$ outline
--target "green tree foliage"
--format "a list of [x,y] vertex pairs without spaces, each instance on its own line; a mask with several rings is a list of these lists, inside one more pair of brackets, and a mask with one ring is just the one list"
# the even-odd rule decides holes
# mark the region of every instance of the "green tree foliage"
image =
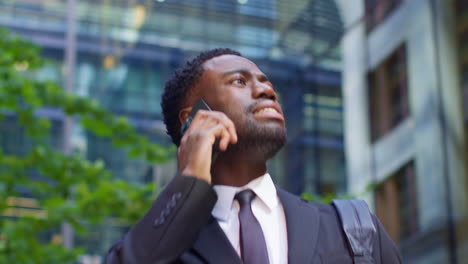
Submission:
[[331,193],[326,193],[322,195],[318,195],[314,193],[308,192],[303,192],[300,197],[308,201],[321,203],[325,204],[329,204],[330,203],[335,199],[359,199],[359,197],[362,197],[374,191],[377,187],[377,185],[373,183],[371,183],[366,186],[362,192],[355,194],[351,194],[345,193],[341,194]]
[[[37,110],[44,107],[53,107],[62,110],[66,115],[75,119],[87,130],[100,137],[109,139],[115,146],[125,148],[132,157],[142,157],[151,163],[162,163],[173,150],[150,142],[146,137],[138,134],[125,118],[114,116],[93,100],[67,93],[56,83],[48,81],[38,81],[31,77],[31,72],[43,66],[45,62],[39,55],[39,48],[31,43],[23,40],[3,29],[0,29],[0,121],[6,118],[15,118],[17,122],[34,142],[29,152],[24,155],[17,155],[3,151],[0,145],[0,263],[71,263],[84,251],[78,248],[67,249],[57,242],[44,235],[49,231],[59,229],[62,223],[67,222],[79,233],[86,234],[86,225],[102,223],[111,216],[122,222],[132,223],[146,211],[155,197],[154,186],[133,184],[111,178],[102,161],[88,161],[78,154],[66,154],[51,147],[46,141],[51,125],[50,120],[36,116]],[[19,216],[11,213],[19,211],[14,201],[21,196],[20,192],[30,194],[38,204],[35,213],[24,213]],[[36,180],[30,180],[33,173]]]

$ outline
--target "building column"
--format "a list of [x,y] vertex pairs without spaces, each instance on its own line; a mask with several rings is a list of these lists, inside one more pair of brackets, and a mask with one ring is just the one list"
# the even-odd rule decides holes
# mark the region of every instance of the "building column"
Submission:
[[[75,75],[76,55],[76,0],[67,0],[67,26],[65,46],[65,57],[64,88],[66,92],[73,92],[74,88]],[[65,117],[63,121],[63,152],[66,154],[71,154],[73,149],[72,140],[73,121],[72,117]],[[73,248],[74,233],[72,227],[67,223],[62,223],[62,238],[64,247],[69,248]]]
[[438,75],[438,89],[440,101],[439,115],[442,131],[443,150],[445,155],[445,171],[447,208],[453,230],[453,242],[456,249],[456,260],[461,263],[468,258],[468,185],[466,167],[465,161],[467,160],[465,149],[466,141],[464,133],[463,102],[460,73],[457,52],[457,34],[455,20],[456,15],[453,1],[449,0],[431,0],[431,6],[433,18],[434,32],[434,40],[436,47],[436,55]]

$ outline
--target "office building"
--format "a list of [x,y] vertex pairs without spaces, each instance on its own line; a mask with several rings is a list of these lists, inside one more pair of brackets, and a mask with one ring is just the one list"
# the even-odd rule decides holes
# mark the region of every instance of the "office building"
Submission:
[[460,0],[379,0],[349,1],[338,1],[346,30],[342,42],[344,115],[348,188],[353,193],[360,193],[369,183],[376,184],[374,191],[365,196],[401,250],[405,263],[465,263],[468,258],[468,183],[466,145],[467,112],[468,2]]
[[[62,83],[65,89],[81,96],[91,97],[116,114],[123,115],[141,132],[160,144],[171,144],[161,120],[160,97],[165,81],[182,62],[200,51],[217,47],[228,47],[237,50],[257,63],[271,79],[279,93],[287,121],[289,143],[269,165],[270,171],[276,182],[295,193],[310,192],[318,194],[346,192],[346,188],[343,134],[340,62],[340,38],[343,32],[343,25],[336,4],[330,0],[302,1],[246,0],[210,1],[194,0],[108,1],[104,0],[94,1],[61,0],[49,1],[5,0],[0,2],[0,25],[41,46],[43,55],[51,62],[37,73],[37,78]],[[68,133],[63,128],[64,117],[57,109],[47,109],[40,114],[54,120],[53,136],[58,147],[68,144],[73,151],[82,153],[91,160],[102,159],[115,177],[133,182],[155,181],[162,186],[175,174],[176,166],[174,159],[165,164],[147,164],[142,159],[129,159],[124,151],[113,148],[109,142],[86,132],[76,123]],[[102,254],[121,233],[97,228],[87,239],[77,239],[74,244],[84,246],[89,254]],[[11,152],[24,153],[28,147],[28,139],[13,122],[1,127],[1,144]]]

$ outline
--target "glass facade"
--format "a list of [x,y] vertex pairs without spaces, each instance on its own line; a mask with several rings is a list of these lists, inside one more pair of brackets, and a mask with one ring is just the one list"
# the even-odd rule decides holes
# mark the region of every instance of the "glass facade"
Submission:
[[[314,162],[305,162],[304,172],[306,176],[304,184],[305,188],[304,191],[321,194],[336,193],[342,193],[346,191],[345,179],[339,175],[344,175],[344,166],[334,166],[337,164],[344,164],[344,156],[341,152],[343,145],[341,138],[343,129],[341,90],[338,85],[339,77],[331,72],[325,72],[317,69],[310,71],[310,75],[308,81],[309,85],[305,89],[303,97],[303,132],[305,136],[303,140],[304,147],[303,152],[305,157],[313,157]],[[329,81],[320,83],[313,77],[324,76],[330,77]]]
[[[0,2],[0,26],[6,27],[41,46],[43,54],[50,62],[36,74],[38,79],[56,81],[65,85],[73,83],[68,89],[81,96],[91,97],[116,114],[127,116],[134,127],[154,141],[171,144],[161,120],[160,97],[166,80],[185,60],[201,51],[217,47],[229,47],[237,50],[256,63],[269,76],[280,96],[288,127],[288,145],[267,166],[278,184],[296,193],[311,192],[322,194],[346,191],[345,167],[344,161],[340,63],[340,38],[343,32],[343,24],[335,2],[326,0],[314,1],[259,0],[237,1],[192,0],[150,1],[65,0],[49,1],[5,0]],[[134,182],[155,181],[163,186],[174,174],[177,167],[174,159],[165,164],[151,165],[141,160],[128,158],[124,150],[115,150],[108,141],[86,133],[83,129],[75,125],[70,139],[75,150],[82,151],[90,160],[103,159],[115,177]],[[112,230],[96,228],[96,234],[86,239],[77,237],[75,242],[86,247],[90,254],[102,254],[109,245],[125,228],[114,224]],[[5,123],[0,126],[2,146],[20,152],[27,148],[27,140],[20,129]],[[45,109],[40,114],[56,121],[51,139],[60,141],[52,143],[61,146],[63,116],[54,109]],[[69,54],[73,54],[75,59],[69,59]],[[66,69],[74,69],[68,75]],[[98,236],[105,238],[99,242]]]

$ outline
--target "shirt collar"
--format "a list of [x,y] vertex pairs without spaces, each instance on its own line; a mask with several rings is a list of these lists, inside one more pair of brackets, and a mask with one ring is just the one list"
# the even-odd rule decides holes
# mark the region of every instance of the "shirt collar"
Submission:
[[276,189],[274,184],[269,173],[265,173],[264,175],[253,180],[246,185],[241,187],[235,187],[223,185],[214,185],[213,187],[218,197],[217,201],[212,211],[212,215],[220,221],[227,221],[229,217],[229,214],[233,205],[234,197],[237,193],[243,190],[247,189],[251,189],[256,195],[262,203],[264,203],[269,210],[273,210],[278,204],[278,199]]

